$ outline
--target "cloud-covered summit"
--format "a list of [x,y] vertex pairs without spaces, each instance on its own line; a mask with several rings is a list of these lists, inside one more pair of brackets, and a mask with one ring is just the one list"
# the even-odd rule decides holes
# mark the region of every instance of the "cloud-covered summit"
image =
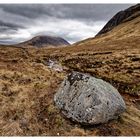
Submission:
[[0,4],[0,43],[5,44],[16,43],[24,41],[33,37],[33,36],[40,35],[50,35],[59,36],[67,40],[72,43],[89,37],[93,37],[105,24],[114,14],[119,11],[129,7],[132,4]]

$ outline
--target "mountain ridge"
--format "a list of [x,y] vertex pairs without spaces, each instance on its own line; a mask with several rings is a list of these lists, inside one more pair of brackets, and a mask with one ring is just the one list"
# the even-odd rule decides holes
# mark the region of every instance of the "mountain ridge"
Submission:
[[104,34],[108,32],[114,28],[115,27],[122,23],[126,22],[130,20],[132,20],[137,17],[140,16],[140,4],[138,4],[133,6],[132,6],[125,10],[119,12],[112,17],[106,24],[97,34],[96,36],[98,36],[102,34]]

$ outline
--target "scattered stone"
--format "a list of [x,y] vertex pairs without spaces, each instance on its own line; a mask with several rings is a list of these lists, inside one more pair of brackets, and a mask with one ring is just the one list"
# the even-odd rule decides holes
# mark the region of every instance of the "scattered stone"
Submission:
[[71,119],[74,121],[84,124],[94,124],[105,123],[109,121],[109,120],[116,119],[119,115],[125,111],[125,103],[122,98],[118,91],[111,85],[108,83],[100,79],[95,78],[89,75],[77,72],[72,72],[72,73],[68,75],[68,76],[62,83],[57,93],[55,94],[54,99],[56,105],[62,112],[66,117]]
[[60,64],[56,61],[50,60],[49,58],[49,61],[45,63],[49,68],[59,72],[62,72],[63,70],[62,65]]

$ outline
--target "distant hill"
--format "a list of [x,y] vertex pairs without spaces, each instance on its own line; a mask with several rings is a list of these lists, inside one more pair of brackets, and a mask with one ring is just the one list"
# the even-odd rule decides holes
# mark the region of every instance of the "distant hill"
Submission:
[[39,47],[52,47],[65,46],[70,44],[67,42],[67,41],[60,37],[48,36],[37,36],[35,37],[30,40],[23,42],[19,44],[16,45],[24,47],[30,46]]

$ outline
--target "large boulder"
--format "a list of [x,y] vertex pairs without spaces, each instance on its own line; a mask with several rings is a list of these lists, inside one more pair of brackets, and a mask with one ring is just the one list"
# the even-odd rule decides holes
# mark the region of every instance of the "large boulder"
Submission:
[[74,121],[84,124],[96,124],[108,122],[108,121],[116,118],[122,113],[125,111],[125,103],[122,98],[118,91],[111,85],[108,83],[100,79],[95,78],[89,75],[80,73],[78,72],[72,72],[72,73],[68,75],[68,76],[62,83],[57,93],[55,94],[54,99],[56,105],[62,112],[67,118],[71,118]]

